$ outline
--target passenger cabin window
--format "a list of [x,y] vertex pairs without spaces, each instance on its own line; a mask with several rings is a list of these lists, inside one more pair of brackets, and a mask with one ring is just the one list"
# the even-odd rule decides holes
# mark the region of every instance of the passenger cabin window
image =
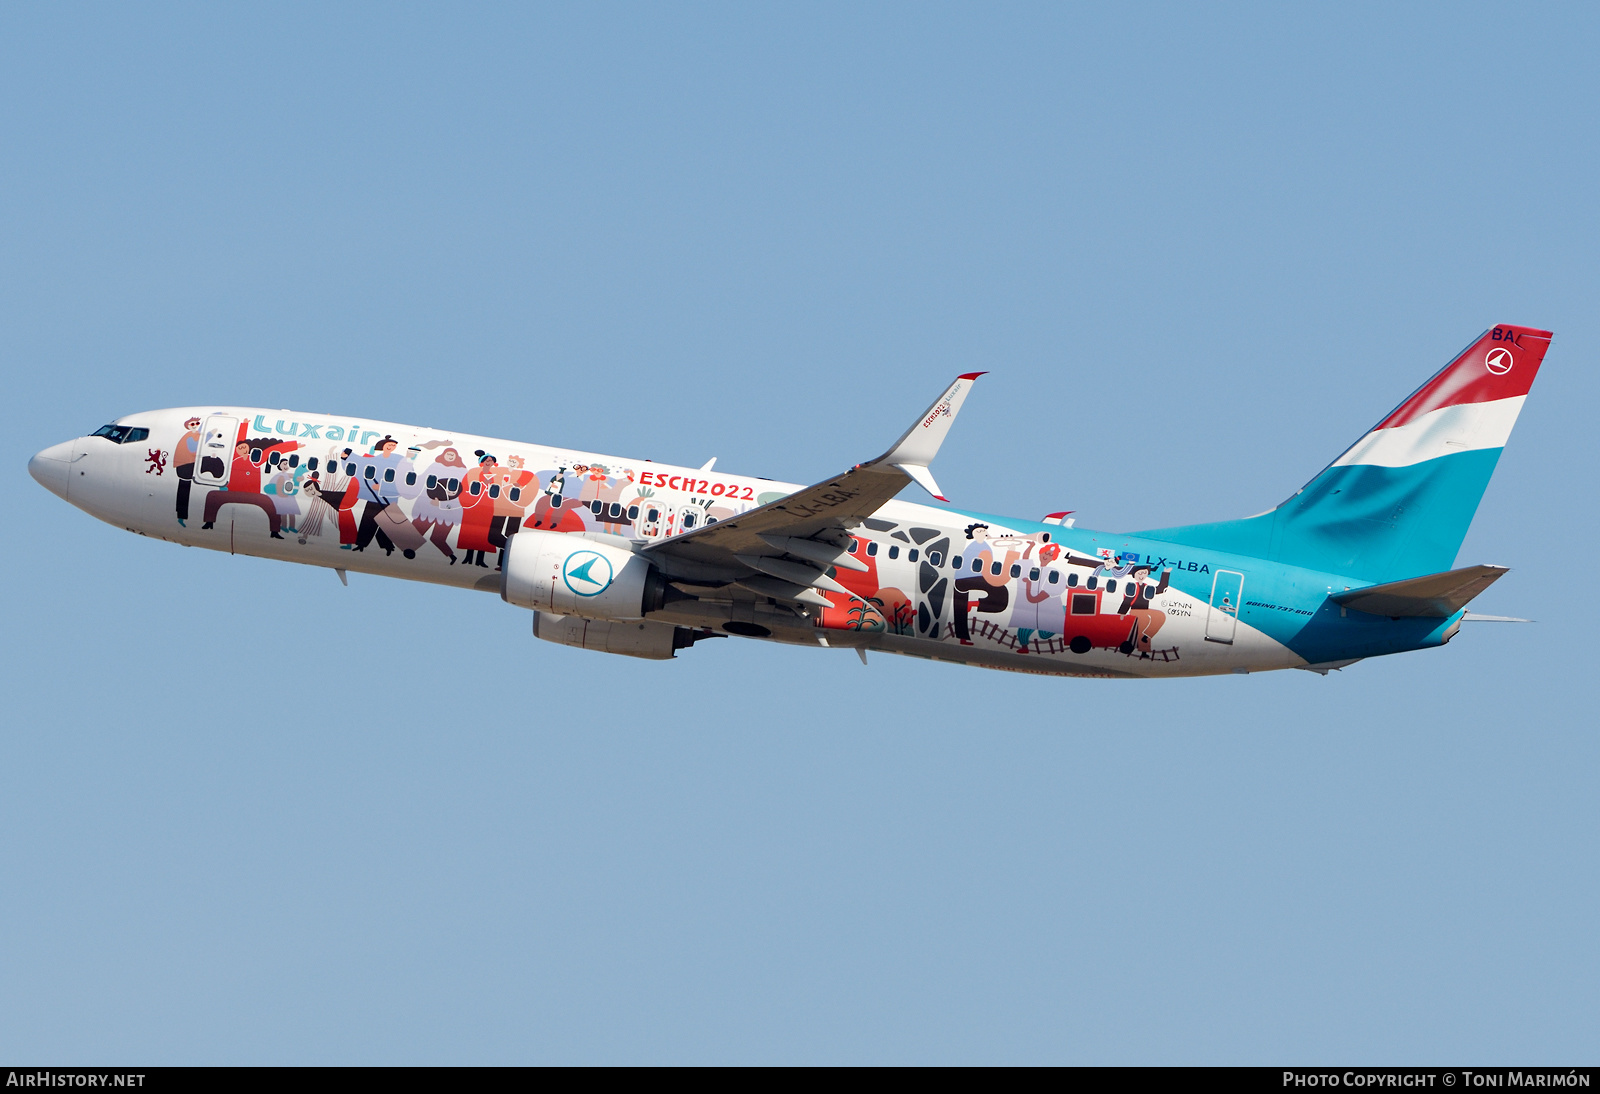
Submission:
[[974,558],[971,563],[971,571],[974,573],[981,573],[983,568],[982,560],[980,556],[979,558]]
[[631,505],[627,511],[627,516],[629,520],[637,520],[639,513],[639,505]]
[[406,474],[406,484],[409,486],[415,486],[417,479],[416,471],[411,471]]
[[288,467],[295,468],[299,466],[300,458],[298,454],[293,454],[288,457]]
[[685,513],[683,517],[682,524],[683,529],[686,530],[693,528],[696,523],[696,517],[694,513]]
[[888,557],[891,559],[897,559],[899,555],[899,549],[898,545],[890,545],[888,552]]
[[368,464],[364,470],[364,477],[369,480],[374,480],[376,477],[376,470],[375,466]]
[[917,562],[919,558],[919,552],[917,548],[910,548],[907,553],[908,560],[912,562]]
[[1089,590],[1094,590],[1097,585],[1097,577],[1091,576],[1086,580],[1085,587]]
[[1067,580],[1067,584],[1069,588],[1078,586],[1078,575],[1075,573],[1069,573]]
[[609,506],[609,516],[613,518],[619,518],[623,516],[623,508],[621,504],[617,502],[612,502]]
[[384,470],[384,481],[388,483],[393,483],[396,477],[395,468],[391,467]]
[[1106,591],[1109,593],[1115,593],[1117,588],[1117,582],[1114,580],[1109,580],[1106,585]]
[[859,541],[853,538],[852,537],[847,553],[854,554],[858,553]]
[[263,456],[261,449],[251,448],[249,457],[251,464],[261,464]]
[[990,570],[991,575],[996,576],[1000,575],[1002,571],[1002,563],[999,561],[993,561]]
[[509,489],[508,496],[510,501],[514,503],[519,502],[521,497],[521,488],[514,486]]
[[877,555],[879,544],[875,541],[870,541],[867,545],[867,553],[869,557]]
[[1059,583],[1060,575],[1058,571],[1051,570],[1048,574],[1048,583],[1053,584]]
[[928,561],[932,566],[937,567],[941,565],[943,560],[941,552],[935,551],[930,551],[928,555]]
[[[319,463],[318,458],[313,456],[307,459],[306,464],[309,471],[314,472],[318,471]],[[432,484],[432,476],[430,476],[430,487]]]
[[1031,568],[1029,576],[1029,580],[1036,582],[1040,580],[1041,572],[1039,568]]
[[1021,569],[1020,564],[1013,564],[1010,569],[1010,576],[1013,578],[1017,578],[1021,576]]
[[490,486],[488,493],[491,499],[498,499],[501,494],[500,484],[494,484]]

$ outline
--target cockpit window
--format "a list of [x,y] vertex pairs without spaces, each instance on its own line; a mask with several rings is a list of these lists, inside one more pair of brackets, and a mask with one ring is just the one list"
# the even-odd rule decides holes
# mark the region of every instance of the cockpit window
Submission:
[[106,438],[114,443],[119,444],[146,440],[150,434],[148,428],[123,426],[112,424],[108,424],[95,431],[91,436]]

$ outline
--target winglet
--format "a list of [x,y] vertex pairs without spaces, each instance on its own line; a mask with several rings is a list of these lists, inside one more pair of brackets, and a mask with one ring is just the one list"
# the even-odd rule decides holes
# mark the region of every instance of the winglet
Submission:
[[915,464],[898,463],[893,465],[905,473],[922,487],[937,500],[944,502],[949,502],[943,494],[926,466]]
[[975,380],[986,373],[975,372],[960,375],[924,413],[888,452],[870,463],[895,467],[905,473],[940,501],[946,501],[927,468],[937,454]]

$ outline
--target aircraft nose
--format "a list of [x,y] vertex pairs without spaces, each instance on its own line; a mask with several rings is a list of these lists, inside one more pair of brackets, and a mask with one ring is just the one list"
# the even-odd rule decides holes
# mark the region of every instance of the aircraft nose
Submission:
[[52,446],[36,454],[30,459],[28,467],[31,476],[52,493],[66,501],[68,493],[69,471],[73,442],[68,441]]

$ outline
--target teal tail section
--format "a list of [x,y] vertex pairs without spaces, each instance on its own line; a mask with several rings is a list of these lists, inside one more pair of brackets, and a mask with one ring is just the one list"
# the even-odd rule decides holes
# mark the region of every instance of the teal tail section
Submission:
[[1450,570],[1548,346],[1550,332],[1502,324],[1485,333],[1286,502],[1268,512],[1245,519],[1142,531],[1138,536],[1278,562],[1379,583]]
[[1259,558],[1378,583],[1450,570],[1501,453],[1495,449],[1445,456],[1411,468],[1329,467],[1278,508],[1251,518],[1144,531],[1139,536]]

